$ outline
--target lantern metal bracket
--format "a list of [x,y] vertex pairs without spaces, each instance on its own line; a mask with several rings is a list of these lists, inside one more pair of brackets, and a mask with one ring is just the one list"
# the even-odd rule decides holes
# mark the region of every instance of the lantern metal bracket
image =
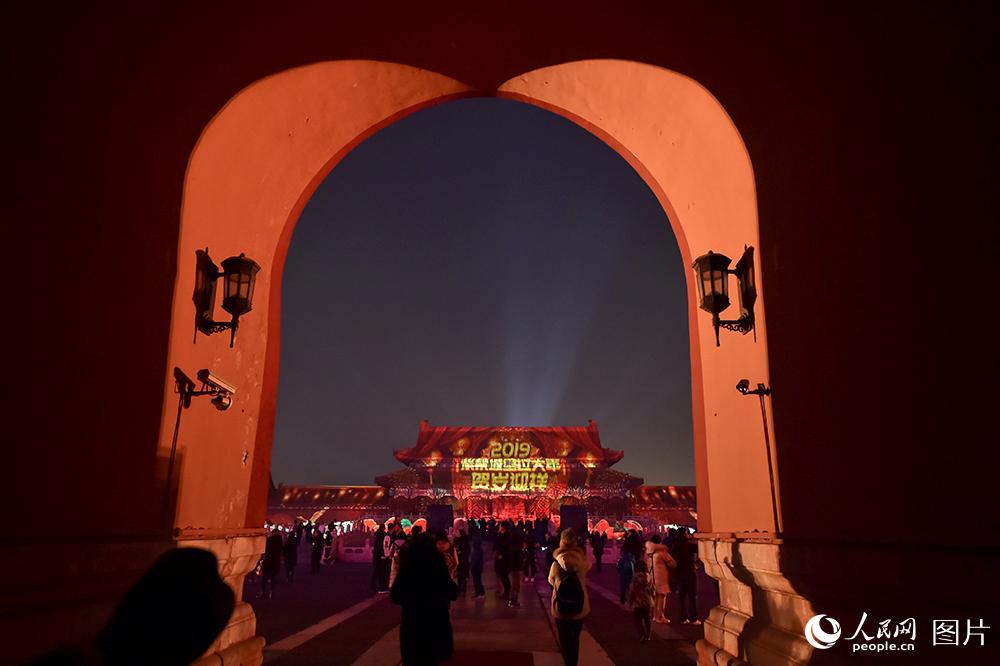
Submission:
[[719,320],[719,326],[728,330],[741,333],[745,335],[754,330],[754,317],[749,313],[744,313],[739,319],[733,320]]
[[231,331],[231,337],[230,348],[234,346],[235,335],[238,327],[238,320],[234,319],[228,322],[222,322],[213,320],[207,317],[199,320],[197,327],[199,331],[206,335],[210,335],[226,331]]

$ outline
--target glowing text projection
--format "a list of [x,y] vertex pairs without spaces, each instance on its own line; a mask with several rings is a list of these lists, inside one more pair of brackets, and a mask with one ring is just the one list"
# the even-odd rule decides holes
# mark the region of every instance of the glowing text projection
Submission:
[[506,492],[544,492],[548,486],[550,472],[558,472],[562,470],[561,460],[554,458],[543,458],[531,457],[532,447],[528,442],[491,442],[486,457],[460,459],[459,471],[471,471],[471,491]]

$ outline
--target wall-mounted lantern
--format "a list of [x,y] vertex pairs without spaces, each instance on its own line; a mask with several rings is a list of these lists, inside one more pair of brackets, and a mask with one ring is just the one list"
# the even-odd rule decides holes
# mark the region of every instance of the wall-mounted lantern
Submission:
[[[222,272],[209,257],[207,249],[196,251],[196,279],[193,298],[196,308],[196,322],[195,341],[199,331],[208,335],[227,330],[231,332],[230,347],[233,347],[239,318],[251,311],[256,277],[260,267],[256,262],[242,254],[230,257],[222,262]],[[216,280],[223,278],[224,291],[222,308],[233,317],[230,322],[218,322],[213,319],[215,306]]]
[[[729,269],[732,260],[727,256],[710,251],[693,262],[699,293],[699,307],[712,315],[717,345],[720,346],[719,335],[720,327],[746,334],[755,330],[754,306],[757,296],[755,281],[754,256],[754,247],[745,246],[745,251],[734,269]],[[735,274],[738,282],[740,309],[740,318],[733,320],[723,320],[718,316],[729,307],[728,283],[730,274]]]

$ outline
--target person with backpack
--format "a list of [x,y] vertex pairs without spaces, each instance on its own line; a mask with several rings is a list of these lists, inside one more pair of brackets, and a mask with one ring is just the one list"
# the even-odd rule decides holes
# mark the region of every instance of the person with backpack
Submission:
[[559,546],[553,554],[553,562],[547,579],[553,588],[551,603],[551,613],[555,621],[558,632],[560,648],[565,666],[578,666],[580,637],[584,618],[591,612],[586,577],[591,565],[582,549],[578,545],[577,534],[571,529],[566,529],[561,533]]

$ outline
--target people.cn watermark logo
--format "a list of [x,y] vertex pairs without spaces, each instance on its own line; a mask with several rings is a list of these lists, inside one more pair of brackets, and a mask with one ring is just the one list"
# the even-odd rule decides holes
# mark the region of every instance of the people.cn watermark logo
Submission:
[[[832,647],[841,636],[841,626],[838,621],[823,614],[819,614],[811,618],[807,623],[804,631],[805,637],[809,644],[818,649],[827,649]],[[827,632],[822,625],[824,618],[830,626],[831,631]]]
[[[917,622],[914,616],[896,621],[891,618],[869,621],[868,612],[863,612],[854,633],[842,639],[850,643],[852,652],[865,651],[915,651],[917,638]],[[987,632],[990,628],[981,618],[974,621],[968,618],[963,625],[959,620],[932,620],[931,646],[985,646]],[[835,618],[822,614],[811,617],[804,629],[804,635],[808,643],[815,649],[824,650],[831,648],[840,640],[843,634],[841,625]]]

